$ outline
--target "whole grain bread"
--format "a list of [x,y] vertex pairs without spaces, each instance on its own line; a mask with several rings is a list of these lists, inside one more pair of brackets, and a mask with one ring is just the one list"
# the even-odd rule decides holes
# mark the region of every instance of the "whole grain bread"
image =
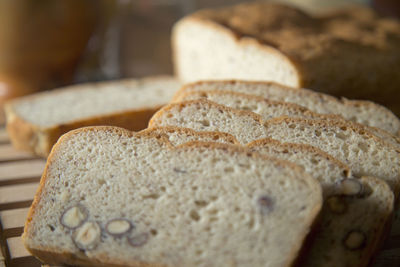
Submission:
[[[400,79],[400,23],[393,19],[381,18],[370,9],[358,7],[350,11],[346,9],[323,17],[313,17],[293,7],[262,1],[244,4],[216,9],[201,10],[178,21],[174,27],[172,42],[176,75],[184,82],[215,79],[235,79],[273,81],[297,88],[308,88],[350,98],[370,99],[382,103],[399,112],[398,104]],[[359,16],[358,13],[367,13],[369,16]]]
[[105,127],[94,127],[71,131],[62,137],[54,147],[50,155],[26,223],[23,238],[25,245],[34,255],[51,264],[114,266],[290,266],[295,259],[321,207],[322,198],[320,184],[299,167],[290,163],[266,157],[237,146],[212,143],[192,143],[173,148],[166,139],[158,134],[143,133],[137,134],[119,128]]
[[400,135],[400,120],[391,111],[384,107],[370,101],[354,100],[350,100],[343,97],[339,99],[329,95],[306,89],[293,88],[273,82],[259,82],[231,80],[225,81],[202,81],[185,85],[178,90],[172,101],[177,102],[187,98],[189,93],[209,91],[225,91],[241,93],[258,96],[270,100],[287,102],[297,104],[317,113],[322,114],[336,114],[342,116],[344,119],[369,126],[383,129],[395,135]]
[[95,125],[108,125],[117,126],[137,131],[146,128],[147,124],[153,113],[165,104],[169,102],[180,85],[178,81],[169,76],[158,76],[139,79],[123,80],[76,85],[47,92],[40,93],[16,99],[6,103],[5,109],[7,120],[7,130],[13,145],[17,148],[33,152],[39,156],[46,157],[53,145],[61,135],[71,130],[81,127]]
[[[313,112],[308,109],[296,104],[286,102],[269,100],[258,96],[228,91],[213,90],[215,91],[195,91],[184,94],[179,98],[183,101],[188,100],[202,99],[203,98],[214,102],[220,104],[237,109],[250,111],[260,115],[264,121],[274,118],[282,116],[316,119],[337,120],[344,120],[343,116],[332,114],[320,114]],[[346,121],[348,123],[356,127],[364,128],[384,140],[400,148],[400,138],[391,134],[384,130],[379,128],[366,126],[362,124]]]
[[217,131],[230,133],[242,144],[246,144],[258,139],[269,138],[291,143],[302,143],[312,145],[330,154],[348,165],[356,176],[371,176],[380,178],[387,182],[393,191],[397,200],[400,189],[400,150],[394,146],[384,141],[365,129],[356,127],[340,120],[334,121],[282,117],[265,121],[258,115],[252,112],[234,109],[206,100],[185,101],[168,105],[164,107],[154,115],[149,124],[151,127],[158,126],[175,126],[191,128],[197,131]]

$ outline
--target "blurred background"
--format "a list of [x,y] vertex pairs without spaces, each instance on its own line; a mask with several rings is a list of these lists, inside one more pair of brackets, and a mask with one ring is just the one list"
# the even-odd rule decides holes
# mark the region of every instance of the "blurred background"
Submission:
[[[81,82],[105,80],[129,77],[138,77],[154,74],[169,74],[173,72],[171,58],[170,33],[172,25],[183,16],[202,8],[229,5],[246,1],[232,0],[0,0],[0,107],[6,99],[38,91]],[[400,17],[400,0],[280,0],[284,2],[299,6],[312,13],[322,13],[341,6],[357,3],[368,5],[385,15]]]

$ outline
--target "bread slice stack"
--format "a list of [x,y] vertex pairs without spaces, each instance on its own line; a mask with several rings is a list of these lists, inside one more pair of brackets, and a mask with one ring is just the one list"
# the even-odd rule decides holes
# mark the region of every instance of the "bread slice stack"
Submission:
[[[149,127],[172,126],[190,128],[198,132],[217,131],[231,134],[243,145],[259,153],[289,161],[299,165],[319,181],[323,189],[325,203],[321,215],[321,226],[303,260],[304,266],[364,266],[369,263],[390,226],[390,219],[400,191],[400,153],[398,137],[392,134],[398,132],[399,121],[391,112],[380,106],[370,102],[345,100],[341,101],[330,96],[301,89],[292,89],[276,84],[259,82],[231,81],[205,81],[184,86],[174,97],[174,102],[158,111],[150,121]],[[313,111],[318,109],[312,103],[318,99],[324,99],[326,104],[336,111],[332,115],[327,108],[322,114]],[[272,86],[277,97],[266,98]],[[346,115],[345,110],[352,112],[352,116]],[[382,128],[375,127],[378,123]],[[309,95],[309,98],[299,96]],[[344,119],[351,117],[351,121]],[[347,241],[353,243],[353,247]]]
[[267,157],[238,146],[213,143],[191,143],[174,148],[161,133],[148,131],[136,134],[119,128],[105,127],[77,129],[64,135],[53,148],[26,223],[23,238],[28,250],[45,262],[52,264],[103,266],[291,266],[302,248],[302,244],[313,225],[322,205],[321,187],[316,180],[295,164]]
[[[117,128],[104,127],[86,128],[71,132],[61,138],[51,154],[25,228],[24,241],[28,249],[35,255],[48,263],[59,264],[135,266],[139,264],[174,266],[223,266],[231,264],[242,266],[288,266],[299,262],[304,266],[319,266],[334,265],[365,266],[369,264],[389,229],[394,208],[400,189],[400,153],[397,137],[388,131],[396,132],[397,118],[376,104],[366,105],[365,112],[391,118],[380,122],[384,129],[375,127],[372,123],[358,118],[348,122],[341,114],[318,113],[298,104],[266,99],[245,90],[219,90],[218,82],[207,82],[215,87],[210,90],[189,90],[199,84],[188,85],[176,94],[174,101],[157,112],[150,121],[149,128],[137,134]],[[346,105],[339,101],[336,105],[349,106],[355,103],[349,100]],[[284,203],[274,215],[277,201]],[[246,86],[247,82],[235,82],[236,87]],[[255,197],[260,190],[267,192]]]
[[6,103],[5,108],[7,123],[7,130],[13,144],[16,148],[29,151],[46,158],[53,145],[61,135],[69,131],[80,127],[96,125],[108,125],[117,126],[136,131],[146,128],[149,119],[159,108],[169,102],[176,91],[180,87],[180,83],[171,76],[157,76],[140,79],[132,79],[76,85],[47,92],[40,93],[16,99]]
[[[8,130],[15,146],[46,156],[60,135],[70,130],[83,126],[104,124],[125,127],[91,127],[74,130],[63,135],[52,149],[24,230],[23,239],[28,250],[46,263],[93,266],[303,266],[368,266],[373,258],[390,228],[391,218],[400,196],[400,120],[389,110],[373,102],[342,99],[305,89],[290,88],[273,82],[254,82],[234,80],[204,81],[186,85],[172,97],[180,83],[169,76],[131,81],[104,83],[56,91],[10,102],[7,106]],[[297,10],[276,4],[254,3],[214,11],[206,10],[185,18],[174,27],[173,38],[177,75],[184,81],[234,78],[275,80],[287,85],[339,92],[346,89],[364,88],[366,96],[375,96],[377,85],[383,85],[386,93],[399,84],[397,74],[398,40],[393,22],[367,17],[377,25],[345,18],[313,18]],[[389,65],[385,68],[376,68],[375,60],[365,56],[372,54]],[[355,73],[348,59],[353,58],[364,74]],[[153,113],[172,99],[171,103],[154,114],[146,130],[147,121]],[[368,27],[379,32],[379,36],[372,31],[360,33]],[[338,31],[344,25],[350,27],[351,31]],[[348,32],[359,33],[366,38],[353,35]],[[335,49],[343,51],[337,55]],[[129,130],[143,130],[137,133]]]

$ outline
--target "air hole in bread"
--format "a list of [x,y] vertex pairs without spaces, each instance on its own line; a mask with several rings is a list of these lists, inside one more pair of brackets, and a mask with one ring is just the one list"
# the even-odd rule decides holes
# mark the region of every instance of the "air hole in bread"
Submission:
[[211,215],[217,215],[219,211],[220,210],[213,208],[215,209],[211,209],[207,212]]
[[143,199],[155,199],[155,200],[159,198],[160,196],[159,194],[153,193],[152,194],[146,195],[143,196]]
[[150,232],[153,236],[156,236],[158,233],[159,232],[155,229],[151,229]]
[[228,173],[230,173],[234,172],[234,169],[231,167],[228,167],[224,168],[224,171]]
[[191,210],[190,213],[190,218],[194,221],[199,221],[201,218],[199,214],[196,210]]
[[343,133],[336,133],[336,137],[340,139],[345,140],[348,138],[347,135],[346,135]]
[[207,201],[201,200],[197,200],[193,202],[195,203],[195,205],[200,207],[204,207],[208,205],[209,203]]
[[367,152],[369,149],[368,145],[365,143],[358,143],[358,147],[364,152]]
[[254,224],[254,219],[255,218],[251,217],[248,223],[248,228],[250,229],[254,228],[255,222]]
[[203,120],[199,122],[205,127],[209,127],[210,125],[210,124],[209,120]]

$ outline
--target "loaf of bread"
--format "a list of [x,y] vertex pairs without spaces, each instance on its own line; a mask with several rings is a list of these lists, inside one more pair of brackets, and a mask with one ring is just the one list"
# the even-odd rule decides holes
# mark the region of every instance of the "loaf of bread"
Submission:
[[[189,92],[179,97],[182,101],[187,100],[206,99],[214,102],[220,104],[237,109],[250,111],[260,115],[264,121],[274,118],[282,116],[316,119],[335,120],[344,120],[342,116],[331,114],[318,114],[296,104],[278,101],[274,101],[253,95],[251,95],[229,91],[213,90],[215,91],[197,91]],[[384,140],[400,148],[400,138],[391,134],[383,129],[371,127],[345,120],[348,123],[354,126],[363,128]]]
[[42,260],[50,264],[108,266],[291,266],[299,253],[301,246],[321,207],[322,199],[321,189],[317,181],[299,167],[290,163],[262,156],[247,149],[236,146],[212,143],[192,143],[173,148],[166,139],[158,134],[142,133],[136,134],[120,128],[106,127],[95,127],[74,130],[61,137],[50,154],[40,187],[35,197],[24,229],[23,240],[29,251]]
[[180,20],[174,27],[172,43],[174,52],[175,69],[179,78],[186,82],[215,79],[232,79],[274,81],[297,88],[308,88],[350,98],[371,99],[384,104],[400,112],[398,105],[400,80],[400,23],[395,20],[380,17],[367,8],[358,7],[351,11],[345,10],[329,15],[315,18],[295,8],[279,4],[259,1],[252,3],[245,3],[235,6],[216,9],[201,10]]
[[73,129],[86,126],[97,125],[113,125],[137,131],[146,128],[147,124],[153,113],[165,104],[169,102],[180,85],[174,78],[167,76],[160,76],[134,80],[126,80],[77,85],[52,91],[40,93],[17,99],[7,103],[5,107],[7,122],[7,130],[13,145],[17,148],[33,152],[39,156],[46,157],[53,145],[61,135]]
[[252,112],[234,109],[206,100],[200,100],[186,101],[167,105],[157,112],[150,121],[149,126],[175,126],[191,128],[197,131],[217,131],[229,133],[236,137],[241,144],[246,144],[261,138],[272,138],[284,142],[309,144],[319,148],[350,166],[355,176],[371,176],[380,178],[387,182],[393,191],[397,200],[400,189],[400,151],[397,147],[390,144],[377,137],[363,128],[359,128],[339,120],[335,121],[281,117],[264,122],[260,116]]
[[383,129],[395,135],[400,135],[400,120],[391,111],[384,107],[370,101],[350,100],[343,98],[339,99],[329,95],[312,91],[307,89],[300,89],[288,87],[274,82],[255,82],[247,81],[232,80],[228,81],[203,81],[185,85],[179,90],[174,97],[174,103],[188,98],[188,94],[196,92],[213,91],[224,91],[242,93],[262,97],[274,101],[280,101],[297,104],[317,113],[322,114],[336,114],[342,116],[344,119],[369,126]]

